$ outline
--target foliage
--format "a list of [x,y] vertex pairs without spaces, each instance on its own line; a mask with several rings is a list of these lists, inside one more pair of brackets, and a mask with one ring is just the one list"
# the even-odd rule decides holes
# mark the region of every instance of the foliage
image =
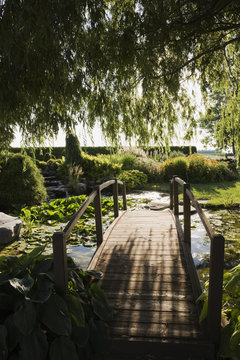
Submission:
[[[49,203],[44,203],[38,206],[26,207],[22,208],[20,213],[15,213],[16,216],[20,216],[22,218],[24,226],[21,235],[21,239],[25,239],[27,243],[31,248],[33,244],[52,243],[52,235],[53,231],[63,230],[62,228],[67,221],[69,221],[86,199],[87,195],[79,195],[81,196],[76,196],[66,199],[58,199],[54,200]],[[93,246],[96,241],[96,231],[94,217],[94,209],[93,204],[90,204],[86,211],[74,227],[69,241],[72,245],[81,243],[85,246]],[[113,218],[113,208],[114,206],[112,198],[102,197],[102,211],[104,228],[112,222]],[[127,200],[128,206],[133,206],[133,201]],[[122,201],[119,201],[119,208],[123,210],[123,205]],[[53,225],[54,229],[48,227],[52,227]]]
[[195,124],[195,115],[184,87],[184,79],[196,74],[201,78],[203,88],[207,81],[218,84],[228,69],[228,64],[233,58],[232,52],[237,58],[239,42],[239,0],[233,0],[220,2],[178,1],[152,2],[127,0],[123,2],[100,0],[92,2],[84,1],[60,2],[56,0],[42,3],[25,1],[20,3],[10,0],[6,0],[1,3],[0,11],[1,29],[1,61],[0,82],[6,85],[1,88],[0,103],[1,112],[0,125],[1,145],[5,146],[12,139],[14,130],[17,124],[27,137],[38,136],[41,140],[41,135],[55,135],[61,126],[68,132],[79,120],[91,131],[96,121],[100,122],[103,132],[112,140],[118,141],[120,132],[125,133],[128,139],[135,135],[138,142],[147,143],[150,138],[161,143],[166,137],[170,139],[179,116],[187,120],[189,125],[187,130],[192,131],[191,125]]
[[169,181],[174,175],[177,175],[184,180],[186,180],[187,179],[188,165],[187,161],[185,157],[178,157],[174,158],[171,158],[165,161],[163,165],[163,173],[164,179],[165,181]]
[[61,159],[54,159],[50,158],[47,162],[47,167],[52,170],[57,171],[60,166],[62,165],[65,160],[64,157]]
[[[38,146],[40,147],[31,148],[33,147],[28,147],[24,148],[24,150],[28,155],[37,159],[38,160],[43,161],[47,161],[52,158],[57,159],[61,159],[64,155],[65,157],[65,146],[63,147],[44,147]],[[106,154],[104,155],[112,154],[116,152],[117,148],[112,146],[82,146],[81,149],[90,155]],[[18,147],[11,147],[10,150],[11,152],[18,153],[22,151],[22,148]]]
[[95,156],[89,155],[83,152],[80,164],[86,176],[91,179],[97,181],[95,182],[100,182],[104,180],[105,179],[110,178],[117,177],[121,170],[122,165],[113,163],[106,157],[104,156]]
[[96,353],[101,354],[106,350],[107,341],[107,327],[105,322],[110,320],[112,312],[105,295],[95,282],[95,278],[99,278],[100,274],[89,271],[85,272],[76,268],[73,262],[69,258],[68,271],[68,293],[64,296],[57,294],[54,289],[53,276],[53,258],[40,255],[44,250],[44,245],[34,249],[30,254],[19,257],[2,257],[0,263],[0,291],[1,295],[0,314],[0,327],[1,359],[27,359],[32,358],[41,360],[54,359],[93,359]]
[[71,133],[68,133],[66,137],[66,145],[65,156],[66,164],[72,166],[81,164],[82,156],[82,152],[80,146],[80,144],[78,138],[75,134]]
[[133,189],[140,186],[141,185],[146,184],[148,180],[147,175],[142,172],[138,170],[125,170],[121,172],[118,179],[124,181],[128,190]]
[[161,164],[153,159],[151,159],[147,157],[138,157],[136,160],[136,169],[146,174],[149,182],[160,182],[163,180],[161,170],[163,169],[162,168]]
[[[64,155],[65,157],[65,147],[45,147],[39,146],[37,147],[24,147],[24,152],[25,152],[31,157],[35,158],[36,160],[43,161],[47,162],[50,159],[61,159]],[[22,151],[23,149],[19,147],[11,147],[9,150],[14,153],[18,153]]]
[[194,154],[187,157],[182,157],[172,158],[165,161],[162,168],[163,176],[165,181],[169,181],[173,175],[177,175],[187,181],[191,183],[204,183],[219,182],[227,180],[234,180],[237,178],[237,174],[234,171],[230,170],[227,164],[223,162],[212,160],[207,158],[202,155]]
[[213,70],[206,74],[205,87],[207,83],[208,89],[208,95],[205,99],[206,112],[205,113],[200,120],[200,125],[207,130],[208,134],[206,141],[210,140],[210,144],[213,140],[219,149],[230,150],[236,158],[239,164],[240,149],[239,144],[240,143],[239,118],[240,109],[239,104],[239,68],[240,62],[238,56],[238,51],[234,46],[230,45],[224,50],[224,60],[225,68],[223,65],[222,71],[217,83],[215,82],[211,83],[212,76],[217,72]]
[[168,154],[166,154],[162,155],[161,160],[164,161],[165,161],[170,158],[171,159],[178,157],[184,157],[185,155],[184,153],[180,151],[174,150],[175,151],[171,151],[168,156]]
[[35,161],[38,168],[42,170],[46,168],[47,164],[47,162],[45,161],[36,159]]
[[29,156],[21,154],[16,154],[9,153],[5,154],[0,154],[0,203],[2,208],[8,208],[15,204],[32,204],[39,203],[47,198],[46,190],[44,186],[44,182],[43,177],[37,167]]
[[[79,208],[87,198],[86,194],[67,198],[54,200],[48,203],[44,203],[38,206],[26,207],[22,208],[20,216],[24,221],[27,217],[31,221],[41,224],[50,224],[52,225],[61,222],[65,222],[69,221],[72,216],[76,213]],[[113,201],[108,198],[102,198],[102,211],[104,216],[110,209],[113,209]],[[94,207],[90,205],[87,209],[83,216],[83,218],[90,216],[94,217]]]
[[[219,130],[220,130],[219,126],[221,122],[221,112],[224,105],[223,104],[225,101],[224,96],[217,90],[216,92],[211,91],[208,97],[208,104],[204,114],[203,113],[199,120],[199,124],[201,128],[207,131],[207,136],[206,134],[203,141],[206,146],[213,146],[221,149],[222,145],[219,141]],[[232,146],[229,142],[228,134],[225,134],[225,146]]]
[[187,175],[189,182],[198,183],[200,182],[205,183],[221,181],[226,180],[232,180],[236,179],[236,174],[228,168],[227,164],[213,160],[208,159],[198,154],[193,154],[187,158],[188,164],[188,170]]
[[73,193],[78,194],[80,193],[80,190],[78,189],[78,185],[82,176],[84,173],[80,165],[77,165],[73,166],[69,166],[68,169],[68,188],[70,188]]
[[137,170],[142,172],[146,174],[148,178],[148,181],[153,182],[155,181],[158,182],[162,181],[161,166],[158,161],[152,159],[147,156],[146,152],[141,149],[136,148],[132,148],[126,149],[126,148],[121,151],[115,154],[110,155],[106,157],[114,164],[115,163],[121,165],[121,170]]
[[[237,266],[224,273],[223,283],[222,306],[222,316],[224,316],[227,323],[227,325],[222,328],[221,339],[219,354],[221,357],[232,358],[239,358],[240,354],[240,287],[240,265]],[[203,294],[199,297],[198,301],[203,301],[203,306],[202,311],[200,317],[200,322],[206,318],[207,314],[208,290],[209,282],[207,281],[205,285]]]
[[[135,168],[136,164],[136,157],[134,154],[127,152],[123,151],[125,152],[120,152],[106,156],[106,154],[104,157],[107,158],[113,164],[117,164],[121,165],[121,169],[124,170],[132,170]],[[103,156],[102,155],[101,158],[103,158]]]

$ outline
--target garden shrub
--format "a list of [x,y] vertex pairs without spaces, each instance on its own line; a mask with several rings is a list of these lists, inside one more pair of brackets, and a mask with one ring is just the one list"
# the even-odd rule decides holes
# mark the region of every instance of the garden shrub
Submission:
[[108,159],[112,164],[117,164],[121,165],[121,169],[124,170],[132,170],[136,168],[136,156],[132,154],[124,152],[117,152],[119,153],[108,155],[98,155],[98,158],[104,159]]
[[67,164],[70,165],[78,165],[81,163],[82,157],[82,152],[79,141],[77,135],[76,135],[72,133],[68,133],[66,137],[66,142],[65,159]]
[[224,162],[218,161],[218,175],[219,181],[226,180],[230,181],[232,180],[236,180],[237,178],[237,172],[235,167],[235,170],[233,166],[230,166],[233,164],[229,164]]
[[164,162],[163,169],[163,176],[165,181],[169,181],[174,175],[178,175],[181,178],[185,180],[187,180],[187,175],[188,167],[187,162],[185,157],[179,157],[175,158],[169,159]]
[[233,171],[228,168],[227,164],[213,160],[207,159],[203,155],[198,154],[194,154],[187,157],[188,164],[188,181],[194,183],[198,183],[217,182],[227,180],[235,180],[236,176]]
[[[157,182],[162,181],[161,168],[161,164],[158,162],[148,157],[144,151],[140,149],[132,149],[126,150],[125,150],[116,154],[111,155],[107,156],[111,163],[115,163],[122,165],[122,170],[138,170],[146,174],[150,182]],[[102,158],[106,158],[106,156],[102,156]]]
[[0,155],[0,204],[1,208],[10,208],[14,204],[25,204],[29,205],[39,203],[48,197],[47,195],[42,174],[33,161],[28,155],[9,153]]
[[124,181],[128,190],[133,189],[148,182],[148,179],[147,175],[142,172],[138,170],[123,170],[118,177],[120,181],[121,180]]
[[100,182],[105,178],[109,178],[114,177],[118,175],[121,169],[121,164],[115,164],[110,161],[107,157],[101,156],[95,156],[85,153],[81,150],[79,142],[77,136],[71,133],[66,136],[66,162],[67,166],[80,166],[86,177],[90,179],[95,181]]
[[62,165],[65,160],[64,156],[62,159],[54,159],[52,158],[47,161],[47,167],[52,170],[57,171],[60,166]]
[[138,157],[136,160],[136,169],[146,174],[149,182],[160,182],[163,180],[162,175],[162,165],[158,162],[154,160],[147,157]]
[[121,170],[122,165],[121,164],[117,164],[111,163],[109,159],[105,157],[101,156],[95,156],[89,155],[83,152],[80,164],[86,177],[93,180],[100,182],[104,179],[106,178],[110,178],[117,177]]
[[37,359],[45,360],[60,359],[64,360],[93,359],[97,355],[103,354],[108,346],[108,330],[106,322],[112,319],[112,310],[109,305],[103,290],[96,283],[96,279],[100,278],[100,273],[88,271],[84,272],[76,267],[72,260],[68,258],[68,290],[66,296],[55,293],[53,278],[53,259],[49,256],[43,256],[44,246],[34,248],[30,254],[25,254],[20,257],[0,257],[0,264],[0,344],[0,358],[4,360],[11,359]]
[[229,169],[227,164],[225,163],[209,159],[199,154],[193,154],[193,155],[168,159],[164,163],[162,167],[162,172],[164,181],[168,181],[175,175],[179,176],[182,179],[191,183],[200,183],[217,182],[236,179],[236,175],[233,171]]
[[204,183],[209,181],[209,168],[203,156],[194,154],[188,157],[188,180],[191,182],[195,183],[202,182]]

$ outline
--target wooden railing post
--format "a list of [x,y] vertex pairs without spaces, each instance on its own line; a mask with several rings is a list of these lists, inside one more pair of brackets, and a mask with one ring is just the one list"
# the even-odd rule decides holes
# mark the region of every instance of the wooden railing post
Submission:
[[214,235],[211,241],[210,258],[209,282],[208,299],[208,311],[207,320],[208,334],[211,341],[218,347],[220,339],[221,319],[222,299],[223,267],[224,269],[224,237],[221,235]]
[[53,235],[53,253],[54,275],[54,279],[56,291],[60,293],[61,294],[65,294],[67,290],[68,286],[67,267],[66,245],[65,237],[63,232],[55,232]]
[[123,204],[123,210],[127,210],[127,206],[126,193],[126,186],[125,182],[123,182],[122,189]]
[[114,208],[114,216],[116,219],[119,215],[118,197],[118,183],[117,179],[115,179],[115,183],[113,185],[113,192]]
[[173,210],[173,179],[171,179],[170,182],[170,210]]
[[174,210],[174,215],[178,215],[179,213],[179,209],[178,205],[179,207],[178,196],[178,184],[176,180],[174,179],[178,176],[174,175],[173,178],[173,194]]
[[187,194],[186,189],[190,189],[190,185],[188,183],[184,183],[186,184],[183,184],[183,204],[184,222],[184,242],[188,243],[190,248],[191,248],[191,221],[190,204],[190,200]]
[[99,247],[103,240],[103,236],[102,217],[102,212],[101,195],[101,191],[99,186],[95,189],[97,190],[97,194],[95,198],[94,199],[95,217],[96,231],[97,243],[97,247]]

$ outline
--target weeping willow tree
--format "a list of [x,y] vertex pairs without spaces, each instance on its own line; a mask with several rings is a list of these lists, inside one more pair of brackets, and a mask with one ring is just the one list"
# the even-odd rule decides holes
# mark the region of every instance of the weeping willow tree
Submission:
[[239,86],[240,64],[239,52],[237,47],[230,46],[225,50],[223,62],[223,69],[221,75],[217,77],[218,81],[211,83],[208,78],[208,87],[207,96],[205,97],[206,111],[200,120],[200,126],[208,131],[208,134],[205,141],[215,143],[218,148],[232,151],[233,155],[239,160],[240,150],[240,97]]
[[0,134],[1,146],[8,146],[14,135],[17,125],[26,138],[40,139],[44,136],[54,136],[62,126],[67,132],[79,122],[91,130],[96,122],[100,123],[104,134],[112,141],[117,141],[121,132],[128,138],[134,137],[141,143],[146,143],[150,140],[161,143],[164,139],[167,143],[175,131],[174,127],[180,117],[186,121],[189,132],[196,123],[194,116],[194,109],[187,95],[185,80],[196,77],[200,81],[203,90],[207,92],[208,84],[216,84],[228,76],[226,63],[232,60],[226,58],[226,52],[231,48],[233,53],[237,53],[240,39],[240,5],[238,0],[189,0],[122,0],[90,0],[48,1],[6,0],[0,2]]

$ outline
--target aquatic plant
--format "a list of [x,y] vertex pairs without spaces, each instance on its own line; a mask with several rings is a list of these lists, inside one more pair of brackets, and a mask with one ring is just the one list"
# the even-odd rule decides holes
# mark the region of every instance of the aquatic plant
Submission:
[[43,256],[44,246],[35,248],[30,254],[25,254],[20,257],[0,257],[0,264],[0,344],[0,358],[4,360],[11,359],[29,359],[33,358],[39,360],[69,359],[76,360],[80,358],[88,360],[95,358],[96,354],[105,353],[108,341],[108,330],[106,322],[112,319],[112,311],[103,290],[97,285],[96,280],[101,277],[100,273],[88,271],[84,272],[76,267],[72,260],[68,258],[68,290],[65,296],[55,292],[53,278],[53,261],[51,257]]

